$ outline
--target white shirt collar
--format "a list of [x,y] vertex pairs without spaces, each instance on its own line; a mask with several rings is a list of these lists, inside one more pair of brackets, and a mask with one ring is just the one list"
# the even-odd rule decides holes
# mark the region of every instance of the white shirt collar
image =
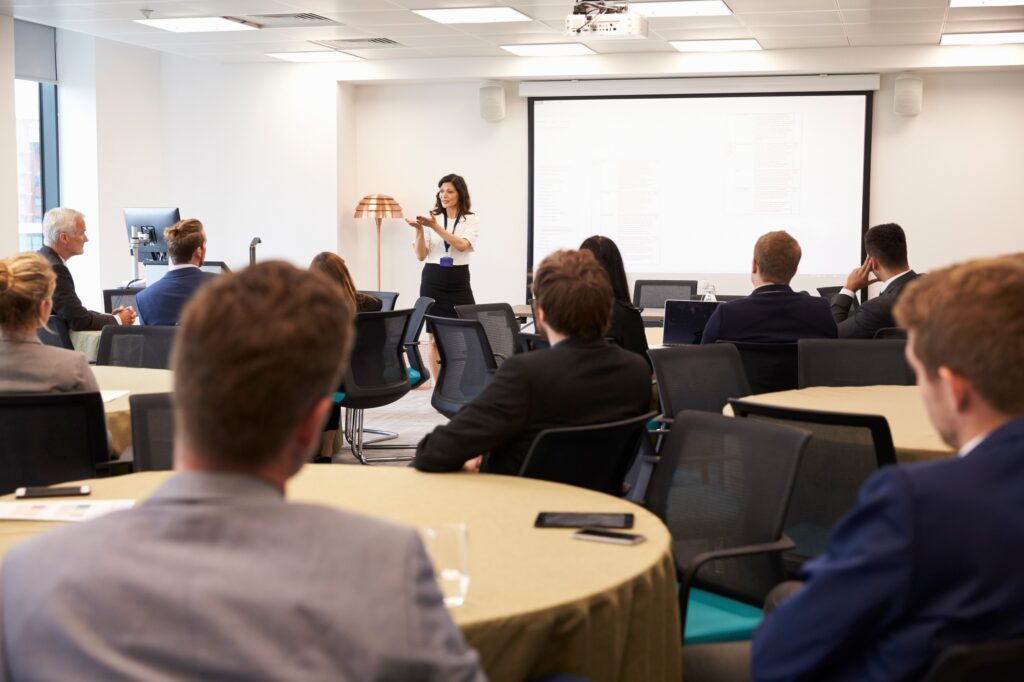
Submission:
[[961,447],[957,454],[958,457],[964,457],[971,453],[976,448],[988,437],[989,433],[986,432],[978,435],[971,439]]
[[183,263],[181,264],[172,264],[168,266],[168,272],[170,271],[182,269],[187,268],[198,268],[198,266],[194,264],[190,263]]
[[881,294],[891,283],[912,271],[908,269],[882,282],[878,293]]

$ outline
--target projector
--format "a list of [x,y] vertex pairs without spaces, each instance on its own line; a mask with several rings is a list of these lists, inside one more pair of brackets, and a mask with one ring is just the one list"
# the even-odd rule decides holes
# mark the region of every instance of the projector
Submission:
[[646,18],[638,14],[630,13],[626,2],[611,0],[578,0],[570,14],[566,19],[566,34],[576,37],[584,37],[591,40],[601,38],[646,38],[648,30]]

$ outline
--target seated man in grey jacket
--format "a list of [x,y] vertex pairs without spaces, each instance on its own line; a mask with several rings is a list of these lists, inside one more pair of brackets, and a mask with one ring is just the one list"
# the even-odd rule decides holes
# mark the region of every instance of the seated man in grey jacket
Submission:
[[319,276],[279,262],[267,262],[219,279],[200,291],[187,306],[172,357],[177,423],[175,454],[177,472],[134,509],[51,531],[13,548],[5,558],[0,589],[0,678],[67,680],[482,680],[479,662],[446,611],[426,553],[415,530],[336,509],[285,501],[285,483],[299,470],[317,444],[352,343],[352,311],[337,288]]

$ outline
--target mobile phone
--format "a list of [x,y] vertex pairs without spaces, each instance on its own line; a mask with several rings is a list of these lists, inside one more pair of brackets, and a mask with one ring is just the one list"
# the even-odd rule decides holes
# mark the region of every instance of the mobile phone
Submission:
[[634,523],[634,515],[630,513],[605,513],[549,512],[539,512],[535,521],[535,527],[542,528],[608,528],[625,529],[632,528]]
[[41,487],[21,487],[16,489],[14,497],[23,499],[34,498],[64,497],[66,496],[86,496],[91,494],[91,488],[88,484],[79,486],[51,487],[40,486]]
[[580,530],[573,534],[573,539],[629,545],[633,545],[641,543],[645,541],[646,537],[641,534],[626,533],[597,529],[588,528]]

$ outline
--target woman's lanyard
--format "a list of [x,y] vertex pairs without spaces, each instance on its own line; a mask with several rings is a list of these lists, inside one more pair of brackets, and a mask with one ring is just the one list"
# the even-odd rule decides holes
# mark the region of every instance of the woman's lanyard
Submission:
[[[459,221],[461,218],[461,213],[455,220],[450,231],[453,236],[455,235],[455,231]],[[448,253],[451,247],[450,243],[442,239],[446,255]],[[447,231],[448,228],[448,218],[447,211],[444,211],[444,226]]]

